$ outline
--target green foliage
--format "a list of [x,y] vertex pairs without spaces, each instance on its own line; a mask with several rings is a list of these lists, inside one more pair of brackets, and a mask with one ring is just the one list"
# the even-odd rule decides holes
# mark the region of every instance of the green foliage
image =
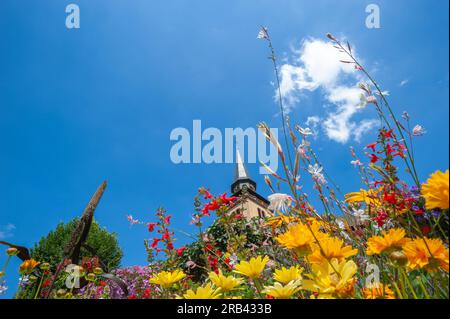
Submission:
[[[81,257],[98,257],[104,264],[104,271],[108,272],[113,269],[120,267],[120,263],[123,253],[119,246],[115,233],[110,233],[105,229],[101,227],[95,220],[92,223],[86,243],[88,247],[92,248],[92,253],[82,246],[81,251]],[[53,271],[63,258],[63,251],[80,219],[76,218],[67,223],[61,223],[57,225],[56,229],[50,232],[47,236],[43,237],[31,250],[31,257],[41,262],[49,262]]]
[[[181,257],[177,259],[178,267],[184,270],[188,275],[192,276],[193,281],[199,282],[207,277],[207,270],[208,266],[206,261],[205,244],[200,239],[187,246]],[[239,238],[242,249],[247,250],[253,245],[259,246],[264,240],[264,235],[261,233],[256,225],[255,221],[248,221],[242,220],[242,221],[234,224],[233,230]],[[205,231],[214,247],[222,252],[226,252],[229,251],[229,246],[234,244],[228,240],[229,235],[227,233],[224,225],[217,220]],[[193,262],[198,266],[194,268],[190,268],[187,264],[189,261]]]

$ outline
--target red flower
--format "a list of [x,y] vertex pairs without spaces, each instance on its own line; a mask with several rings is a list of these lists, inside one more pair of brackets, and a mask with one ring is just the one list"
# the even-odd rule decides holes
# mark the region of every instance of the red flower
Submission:
[[169,216],[165,217],[164,221],[166,224],[170,224],[170,220],[172,216],[173,215],[167,215]]
[[129,296],[128,295],[128,299],[137,299],[137,296],[134,294],[133,294]]
[[431,227],[429,226],[423,226],[421,229],[423,234],[426,235],[428,235],[431,231]]
[[375,188],[379,186],[382,186],[386,183],[383,181],[375,181],[373,185],[374,185]]
[[166,246],[168,250],[173,250],[174,248],[173,243],[169,242]]
[[385,221],[388,216],[385,212],[381,211],[379,212],[378,213],[378,214],[374,219],[377,223],[379,227],[382,227],[384,225]]
[[373,152],[375,152],[375,149],[377,144],[376,142],[374,143],[369,144],[364,148],[368,148],[372,149]]
[[169,240],[170,239],[170,235],[168,231],[166,230],[163,236],[162,237],[163,240]]
[[159,238],[153,238],[153,241],[151,245],[152,248],[155,248],[158,244],[160,240]]
[[393,138],[392,134],[393,130],[394,129],[391,129],[385,132],[382,132],[383,136],[387,138]]
[[402,158],[406,157],[405,156],[403,152],[399,151],[395,153],[394,152],[393,157],[398,156],[400,156]]
[[370,159],[371,164],[372,163],[376,163],[379,159],[375,154],[371,154],[369,155]]
[[220,197],[221,202],[224,204],[228,204],[236,200],[238,198],[234,197],[236,196],[226,197],[226,193],[223,193]]
[[177,249],[176,248],[176,252],[179,257],[181,257],[183,253],[186,248],[187,247],[181,247]]
[[154,227],[158,224],[156,223],[149,223],[148,226],[148,230],[149,232],[153,232],[154,231]]
[[389,143],[387,143],[386,148],[386,152],[388,155],[393,153],[395,150]]
[[50,279],[46,279],[43,284],[43,288],[44,288],[48,287],[51,283],[51,280]]
[[397,204],[397,200],[395,194],[396,193],[385,193],[383,199],[385,201],[393,205],[396,205]]
[[143,298],[148,299],[151,295],[151,290],[149,289],[145,289],[143,294]]

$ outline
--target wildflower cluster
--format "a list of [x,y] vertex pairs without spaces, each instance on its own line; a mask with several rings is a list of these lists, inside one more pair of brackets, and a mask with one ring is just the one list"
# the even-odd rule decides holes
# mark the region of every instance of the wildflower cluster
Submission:
[[[311,146],[312,129],[292,125],[284,115],[283,101],[279,99],[286,145],[281,145],[264,122],[257,126],[277,151],[282,165],[282,172],[275,172],[263,164],[269,173],[264,180],[272,193],[268,198],[270,215],[249,218],[242,198],[225,194],[215,196],[205,188],[200,188],[194,202],[194,211],[191,224],[197,228],[197,233],[185,233],[194,240],[191,244],[175,249],[175,231],[171,229],[171,216],[163,208],[157,209],[155,222],[142,222],[128,215],[129,224],[145,226],[152,237],[144,241],[149,263],[145,268],[138,266],[115,270],[110,274],[103,274],[99,260],[95,258],[82,260],[76,271],[81,287],[69,289],[58,287],[49,293],[53,298],[127,298],[131,299],[176,298],[190,299],[253,298],[307,299],[336,298],[392,299],[401,298],[449,298],[449,264],[448,219],[449,209],[449,171],[434,171],[424,183],[418,178],[413,151],[413,139],[426,133],[423,127],[417,125],[411,130],[407,112],[402,115],[404,122],[398,121],[383,91],[353,54],[350,44],[344,44],[329,33],[328,38],[333,46],[348,58],[341,63],[351,64],[369,83],[361,83],[361,107],[373,107],[381,118],[381,125],[373,142],[361,149],[362,159],[358,155],[359,151],[351,148],[351,163],[357,171],[362,184],[359,190],[343,194]],[[17,297],[22,297],[30,290],[34,298],[41,297],[51,275],[50,265],[41,260],[27,259],[20,266],[21,280]],[[257,37],[268,43],[277,77],[278,73],[275,55],[268,29],[263,27]],[[7,250],[8,259],[0,275],[1,280],[11,258],[17,255],[17,249],[11,248]],[[306,188],[308,180],[319,204],[313,205]],[[63,271],[56,281],[62,282],[70,275]],[[5,282],[0,282],[0,294],[7,290]],[[204,227],[211,216],[215,219],[209,227]]]

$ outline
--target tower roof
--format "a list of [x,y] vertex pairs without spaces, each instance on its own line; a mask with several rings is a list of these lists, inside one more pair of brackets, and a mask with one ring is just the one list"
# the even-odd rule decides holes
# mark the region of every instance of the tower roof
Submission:
[[236,161],[235,176],[234,181],[231,186],[231,190],[233,194],[235,194],[241,190],[244,186],[253,191],[256,191],[256,184],[250,177],[246,169],[242,158],[239,149],[236,149]]

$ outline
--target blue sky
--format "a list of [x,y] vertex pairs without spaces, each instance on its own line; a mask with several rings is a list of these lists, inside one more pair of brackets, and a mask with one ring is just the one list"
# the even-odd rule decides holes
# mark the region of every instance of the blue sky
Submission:
[[[0,159],[0,235],[3,239],[29,247],[61,221],[67,221],[80,214],[96,187],[106,178],[110,184],[96,212],[96,219],[109,230],[116,232],[125,254],[122,265],[145,264],[146,256],[142,241],[147,236],[146,229],[128,226],[126,214],[145,220],[150,219],[157,207],[163,206],[172,214],[175,227],[189,231],[189,222],[197,187],[206,186],[216,193],[228,191],[234,171],[233,164],[173,164],[169,159],[171,130],[177,127],[191,128],[193,119],[201,119],[203,127],[254,127],[259,121],[267,121],[271,127],[279,127],[278,109],[274,100],[273,75],[266,44],[256,38],[260,25],[268,26],[281,63],[294,63],[304,40],[324,39],[327,32],[347,39],[355,46],[356,52],[384,89],[391,91],[389,98],[397,114],[407,109],[414,124],[422,124],[428,133],[416,139],[415,148],[419,174],[422,181],[435,169],[448,169],[449,95],[448,52],[448,1],[433,1],[268,1],[165,1],[73,0],[81,9],[81,29],[69,30],[65,27],[67,1],[0,1],[0,137],[2,152]],[[345,192],[361,186],[350,163],[348,148],[351,144],[358,150],[375,138],[374,127],[357,141],[351,138],[344,143],[331,140],[322,129],[313,142],[325,167]],[[293,122],[303,124],[309,116],[326,116],[333,108],[320,89],[302,92],[290,115]],[[381,10],[381,29],[365,28],[365,8],[368,3],[377,3]],[[263,195],[268,195],[256,163],[248,166]],[[354,117],[359,120],[373,118],[373,112],[368,108]],[[10,271],[6,279],[13,292],[18,275]],[[190,240],[178,233],[179,245]],[[14,260],[11,269],[20,263]]]

